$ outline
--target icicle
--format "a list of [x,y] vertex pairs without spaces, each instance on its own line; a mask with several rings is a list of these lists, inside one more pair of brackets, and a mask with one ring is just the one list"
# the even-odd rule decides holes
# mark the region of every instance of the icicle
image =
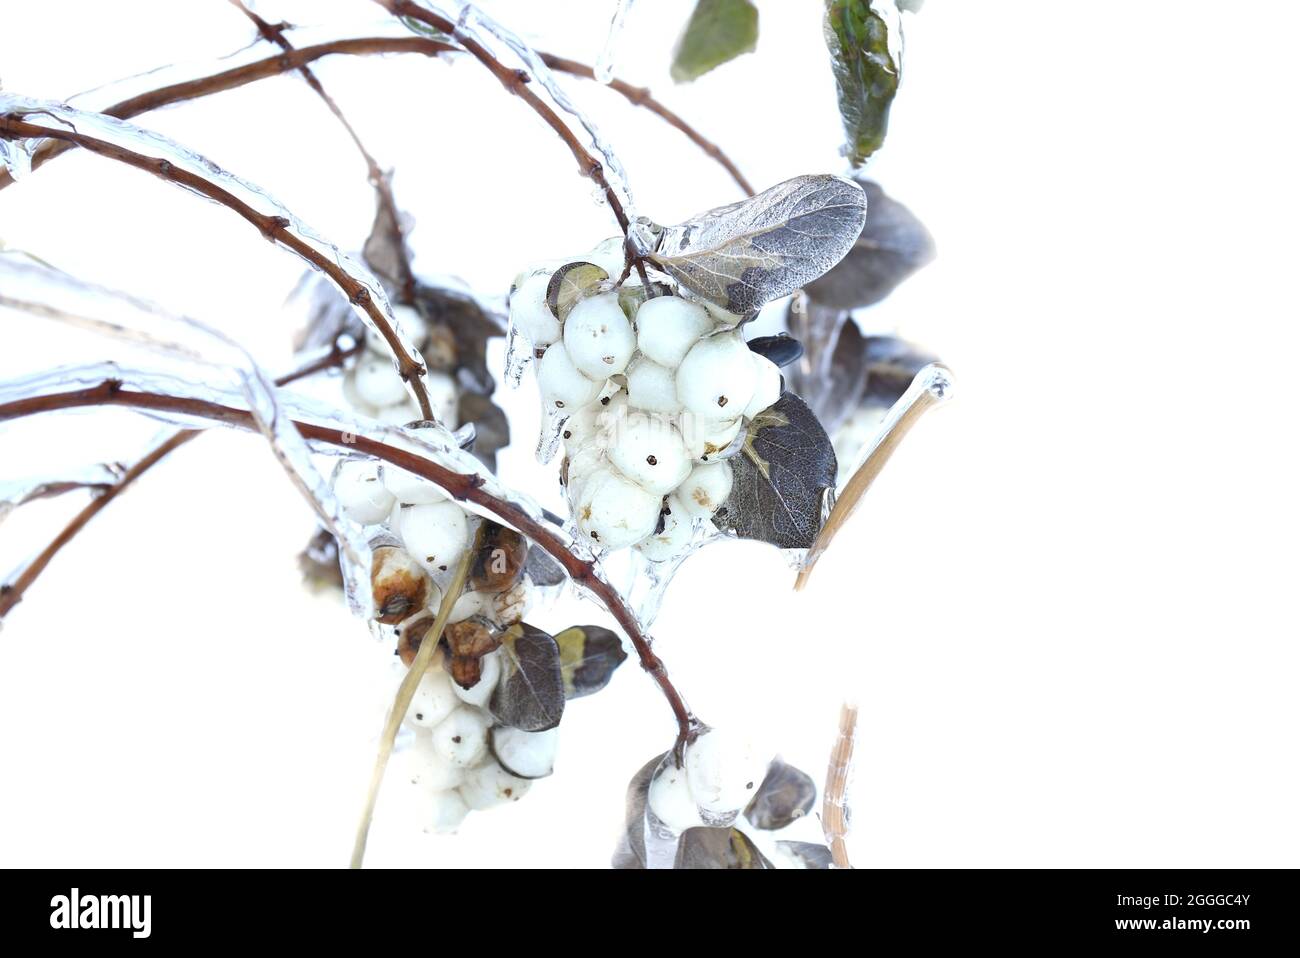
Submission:
[[32,154],[39,141],[21,140],[6,140],[0,139],[0,168],[8,171],[14,181],[20,180],[31,172]]
[[535,453],[537,461],[544,465],[549,463],[554,457],[561,443],[561,436],[564,424],[570,417],[567,410],[551,409],[544,410],[543,420],[539,428],[539,435]]
[[525,372],[531,360],[531,346],[527,339],[519,332],[512,317],[509,323],[506,336],[506,353],[504,379],[507,385],[513,389],[518,388]]
[[615,12],[612,18],[605,43],[598,57],[594,68],[595,78],[601,84],[608,85],[613,79],[617,49],[623,33],[625,21],[634,0],[617,0]]

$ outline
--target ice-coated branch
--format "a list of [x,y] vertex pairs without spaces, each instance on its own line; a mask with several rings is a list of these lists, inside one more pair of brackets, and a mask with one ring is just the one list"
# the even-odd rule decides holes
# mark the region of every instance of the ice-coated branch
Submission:
[[[697,736],[702,726],[672,683],[662,660],[655,654],[634,613],[621,594],[600,573],[594,562],[575,553],[573,541],[546,524],[519,500],[497,493],[498,484],[478,472],[459,472],[426,455],[379,440],[362,432],[296,419],[293,423],[304,439],[375,457],[434,483],[458,501],[469,503],[493,518],[519,531],[557,561],[575,584],[589,592],[612,615],[633,644],[643,669],[652,676],[672,709],[678,728],[676,751],[679,762],[685,745]],[[79,385],[80,378],[61,370],[57,379],[73,386],[65,391],[43,391],[0,402],[0,421],[65,409],[115,406],[205,420],[245,429],[257,429],[252,413],[244,409],[192,395],[163,393],[130,387],[121,378],[103,378],[91,385]]]
[[[69,142],[104,157],[144,171],[199,194],[227,208],[257,228],[268,239],[291,251],[328,276],[387,344],[399,372],[427,420],[435,418],[423,379],[425,368],[409,338],[403,335],[392,317],[381,285],[360,264],[354,263],[335,246],[319,238],[266,193],[225,172],[210,161],[158,135],[101,114],[84,113],[59,104],[32,101],[12,96],[0,96],[0,139],[12,141],[47,138]],[[149,155],[126,143],[143,145],[162,155]],[[275,212],[264,212],[255,203],[271,207]],[[36,115],[46,118],[44,123],[31,122]],[[23,150],[26,144],[14,143],[14,149]],[[85,129],[95,129],[99,136],[91,136]]]
[[[341,124],[366,164],[369,181],[375,190],[380,207],[399,235],[397,269],[399,274],[396,278],[402,300],[408,304],[412,302],[416,285],[399,213],[388,177],[363,142],[355,128],[306,62],[296,66],[297,71]],[[250,19],[264,39],[280,47],[289,57],[298,52],[285,35],[289,27],[288,23],[271,24],[253,11],[241,0],[229,1]]]
[[[206,76],[164,86],[121,101],[105,108],[102,113],[121,119],[128,119],[170,105],[226,91],[303,67],[322,58],[341,55],[362,56],[404,53],[415,53],[430,56],[461,52],[456,45],[424,37],[361,37],[335,40],[287,50],[283,53]],[[635,106],[647,109],[678,130],[722,166],[746,194],[753,195],[753,188],[734,163],[722,150],[679,115],[653,96],[650,90],[613,77],[608,85]],[[586,79],[595,79],[595,70],[590,66],[575,60],[539,51],[539,55],[550,69]],[[48,140],[42,143],[32,155],[31,167],[35,169],[77,145],[73,142]],[[14,181],[8,170],[0,170],[0,191]]]
[[[169,454],[200,434],[201,430],[178,430],[123,472],[116,482],[104,486],[101,492],[77,513],[49,544],[22,568],[11,582],[0,583],[0,621],[23,599],[27,591],[61,550],[97,515],[138,479]],[[346,348],[336,345],[327,352],[296,370],[276,380],[276,386],[284,386],[323,371],[339,366],[363,348],[360,342]]]

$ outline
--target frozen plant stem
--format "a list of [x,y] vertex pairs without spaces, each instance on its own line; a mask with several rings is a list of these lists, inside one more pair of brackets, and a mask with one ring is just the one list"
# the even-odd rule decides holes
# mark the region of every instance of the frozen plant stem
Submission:
[[823,831],[831,852],[834,866],[843,869],[852,868],[847,849],[846,838],[849,828],[849,812],[847,792],[850,777],[858,710],[856,705],[845,703],[841,706],[837,736],[830,755],[824,793],[822,817]]
[[355,838],[350,867],[357,870],[362,866],[371,822],[387,765],[401,724],[419,683],[433,660],[434,651],[438,646],[449,617],[462,592],[472,564],[482,542],[483,524],[480,523],[473,546],[465,552],[457,566],[450,584],[444,592],[433,624],[423,637],[416,655],[399,687],[382,733],[364,807]]
[[[388,178],[383,171],[337,103],[327,92],[310,67],[305,62],[297,65],[296,69],[310,87],[319,97],[343,127],[362,157],[367,167],[369,181],[376,191],[379,203],[397,230],[401,230],[401,220]],[[242,0],[229,1],[251,20],[263,38],[277,45],[289,56],[297,53],[296,49],[284,35],[288,28],[288,24],[271,24],[249,9]],[[414,300],[415,280],[403,234],[400,242],[399,283],[402,301],[409,305]]]
[[[482,476],[456,472],[415,453],[354,433],[346,433],[336,428],[294,420],[294,424],[303,437],[377,458],[432,482],[457,500],[472,502],[538,545],[560,564],[573,582],[589,591],[616,620],[634,646],[643,669],[653,677],[672,710],[679,730],[674,750],[680,766],[686,744],[695,739],[703,727],[670,680],[662,660],[654,653],[635,615],[623,596],[599,574],[594,563],[571,552],[565,539],[517,505],[484,491]],[[0,404],[0,422],[33,414],[76,408],[116,406],[196,417],[254,431],[257,426],[249,411],[204,400],[126,389],[119,380],[107,379],[96,385],[60,393],[33,396]]]
[[[302,67],[317,60],[334,55],[362,56],[395,53],[417,53],[427,56],[461,52],[457,46],[428,38],[412,36],[351,38],[287,50],[281,54],[212,75],[174,84],[141,94],[108,107],[103,113],[121,119],[127,119],[170,105],[222,92]],[[608,85],[634,105],[648,110],[678,130],[723,167],[746,195],[753,195],[753,188],[734,163],[720,148],[653,96],[650,91],[614,77]],[[539,51],[539,55],[550,69],[588,79],[595,79],[594,68],[578,61]],[[38,146],[32,158],[32,170],[75,146],[75,142],[46,140]],[[14,182],[7,170],[0,170],[0,191]]]
[[[519,97],[550,126],[569,148],[582,174],[591,179],[601,191],[624,236],[628,262],[635,264],[644,287],[651,288],[644,265],[629,235],[630,224],[628,216],[605,174],[604,165],[585,149],[575,134],[553,109],[530,88],[531,77],[526,71],[509,68],[498,60],[481,44],[469,37],[458,37],[458,44],[492,73],[507,91]],[[458,32],[455,24],[441,16],[407,0],[375,0],[396,16],[418,20],[443,33],[454,36]]]
[[44,126],[10,115],[0,116],[0,139],[49,138],[70,142],[104,157],[147,172],[206,197],[231,210],[254,226],[268,239],[285,247],[327,275],[353,304],[365,310],[397,359],[401,377],[411,385],[424,419],[435,419],[423,378],[425,370],[423,363],[407,353],[396,332],[365,286],[330,258],[316,250],[289,229],[290,222],[283,216],[263,214],[216,183],[161,158],[149,157],[126,148],[55,124]]
[[[201,430],[180,430],[162,442],[124,472],[117,482],[106,487],[74,516],[64,528],[11,582],[0,584],[0,621],[22,600],[27,590],[44,571],[56,555],[100,512],[139,478],[170,453],[200,434]],[[362,344],[358,343],[347,349],[340,349],[337,345],[326,356],[276,380],[276,386],[284,386],[316,373],[338,366],[361,350]]]
[[920,370],[907,391],[891,408],[875,439],[867,448],[861,462],[838,496],[831,512],[807,554],[796,580],[796,592],[804,588],[817,561],[829,546],[833,538],[848,521],[872,484],[903,439],[925,411],[944,401],[951,393],[951,372],[941,364],[931,364]]

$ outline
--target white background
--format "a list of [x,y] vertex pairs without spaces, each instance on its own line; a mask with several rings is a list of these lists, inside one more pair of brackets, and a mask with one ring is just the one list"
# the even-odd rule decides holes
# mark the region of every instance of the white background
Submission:
[[[779,553],[751,543],[716,544],[689,560],[654,629],[658,649],[695,709],[714,726],[743,724],[820,779],[843,696],[862,705],[851,850],[858,866],[1300,865],[1297,674],[1296,235],[1294,4],[931,2],[909,22],[906,71],[888,142],[871,172],[933,230],[941,257],[869,316],[942,354],[959,378],[956,399],[917,426],[802,595]],[[111,507],[61,555],[0,630],[0,865],[343,865],[392,679],[386,654],[336,602],[303,592],[294,560],[313,520],[256,437],[219,432],[193,442]],[[395,179],[399,200],[416,217],[417,266],[501,295],[521,266],[588,247],[614,230],[557,139],[475,65],[397,58],[319,63],[318,72]],[[0,238],[75,273],[219,323],[275,370],[289,367],[289,325],[279,306],[301,269],[225,210],[97,157],[70,154],[0,194]],[[652,88],[729,152],[759,188],[803,172],[841,171],[838,121],[815,2],[762,1],[759,50],[684,88],[671,85],[666,66],[689,0],[634,6],[617,73]],[[378,822],[370,863],[605,865],[618,830],[626,779],[672,740],[672,721],[650,680],[629,663],[604,693],[570,706],[557,773],[515,806],[473,815],[457,837],[431,839],[403,822]],[[140,119],[259,184],[343,246],[359,247],[372,213],[363,168],[341,131],[301,81],[286,76]],[[53,99],[167,63],[209,60],[249,41],[243,17],[220,1],[38,4],[0,1],[0,79],[7,91]],[[565,81],[619,149],[641,211],[664,223],[739,197],[728,177],[675,131],[592,83]],[[119,412],[42,418],[0,427],[0,475],[12,479],[73,463],[134,458],[159,428]],[[487,7],[545,49],[593,62],[612,3],[489,3]],[[0,313],[0,374],[110,356],[115,347]],[[518,443],[501,461],[505,480],[544,497],[555,477],[530,459],[537,412],[530,381],[508,401]],[[0,527],[0,566],[13,567],[64,522],[72,501],[29,507]],[[375,20],[383,11],[365,2],[262,2],[262,14],[304,22]],[[543,628],[604,619],[594,607],[571,604],[535,616]]]

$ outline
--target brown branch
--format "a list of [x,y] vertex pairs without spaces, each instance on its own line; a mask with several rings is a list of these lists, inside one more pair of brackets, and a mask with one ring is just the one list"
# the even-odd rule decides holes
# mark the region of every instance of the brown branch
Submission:
[[[681,117],[655,98],[648,88],[634,85],[613,77],[607,85],[634,105],[647,109],[681,132],[704,152],[722,166],[746,195],[754,196],[755,190],[732,161],[718,146],[698,132]],[[550,69],[595,81],[595,72],[592,67],[578,61],[539,51],[538,55]]]
[[832,855],[833,864],[838,868],[851,868],[846,839],[849,828],[849,813],[847,790],[850,776],[857,717],[857,707],[846,703],[841,706],[837,736],[830,755],[824,792],[822,818],[823,831]]
[[[413,303],[416,283],[401,225],[401,220],[388,177],[383,171],[337,103],[327,92],[311,68],[303,62],[297,65],[298,72],[341,124],[365,162],[369,181],[376,191],[379,204],[397,233],[399,255],[397,283],[401,294],[401,301],[408,305]],[[282,23],[273,25],[248,8],[242,0],[229,0],[253,22],[262,37],[278,46],[289,56],[297,50],[284,35],[290,24]]]
[[[498,498],[484,489],[482,476],[455,472],[418,454],[351,432],[295,420],[295,425],[305,440],[321,442],[374,457],[435,483],[457,500],[473,503],[536,543],[563,567],[571,579],[594,596],[616,620],[636,648],[642,667],[654,678],[673,711],[679,732],[674,752],[680,765],[684,746],[696,737],[702,727],[670,680],[662,660],[652,651],[649,641],[623,596],[598,574],[594,563],[572,553],[566,540],[513,502]],[[199,399],[126,389],[119,380],[107,379],[99,384],[68,392],[35,396],[0,404],[0,421],[51,411],[85,407],[116,406],[197,417],[244,429],[257,429],[250,412]]]
[[263,214],[214,182],[176,166],[166,159],[145,156],[118,145],[58,126],[43,126],[8,115],[0,117],[0,138],[13,139],[48,137],[69,142],[102,156],[147,172],[200,194],[228,208],[257,228],[266,238],[285,247],[327,275],[353,304],[365,310],[397,359],[401,377],[412,385],[423,419],[435,419],[423,378],[425,368],[422,362],[408,354],[387,317],[374,301],[367,287],[345,270],[331,258],[323,255],[288,229],[289,221],[281,216]]
[[[0,584],[0,621],[22,600],[24,595],[58,553],[101,511],[140,477],[170,453],[200,434],[201,430],[180,430],[143,457],[122,474],[116,483],[103,488],[103,492],[80,510],[65,527],[21,572],[11,583]],[[358,343],[347,349],[340,349],[337,344],[327,355],[275,380],[277,386],[283,386],[327,369],[340,365],[364,347]]]
[[[284,53],[209,76],[173,84],[126,99],[103,110],[104,114],[125,120],[166,106],[241,87],[250,83],[301,68],[307,64],[331,55],[378,55],[394,53],[416,53],[429,56],[460,52],[455,45],[423,37],[410,36],[344,39],[290,50]],[[746,194],[753,195],[753,188],[726,154],[680,116],[652,96],[649,90],[614,77],[608,85],[632,104],[647,109],[681,132],[724,168]],[[594,68],[578,61],[539,51],[539,55],[551,69],[588,79],[594,79]],[[35,170],[49,160],[75,147],[75,143],[46,140],[34,152],[31,165]],[[0,170],[0,190],[14,182],[7,170]]]

